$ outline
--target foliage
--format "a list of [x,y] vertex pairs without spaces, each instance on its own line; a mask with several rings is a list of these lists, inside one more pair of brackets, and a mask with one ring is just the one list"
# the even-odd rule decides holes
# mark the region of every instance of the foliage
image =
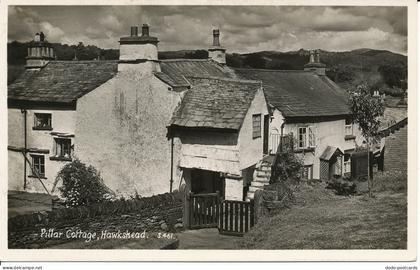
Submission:
[[278,151],[276,155],[274,163],[272,169],[272,175],[270,180],[270,184],[280,182],[287,180],[300,181],[301,175],[303,168],[303,161],[294,153],[292,148],[286,148],[286,146],[284,151]]
[[[367,140],[367,150],[370,150],[371,143],[376,139],[381,124],[380,120],[384,113],[384,107],[382,98],[372,96],[370,89],[367,84],[362,84],[357,86],[355,90],[350,92],[349,103],[350,108],[353,116],[354,121],[358,124],[362,134]],[[371,181],[370,170],[368,170],[368,183],[369,195],[372,196],[372,185]],[[367,167],[370,162],[369,157],[371,155],[368,155],[367,162]]]
[[394,88],[394,87],[398,88],[407,89],[406,81],[407,79],[407,66],[402,63],[398,63],[400,64],[385,64],[378,67],[378,71],[381,75],[384,81],[390,88]]
[[356,185],[355,183],[343,178],[338,178],[340,179],[334,179],[330,182],[328,184],[326,188],[334,190],[336,195],[342,195],[346,196],[355,194],[356,192]]
[[378,97],[373,97],[367,84],[362,84],[358,85],[354,91],[350,91],[350,96],[348,101],[353,117],[354,121],[358,124],[361,130],[362,134],[365,138],[373,138],[377,133],[380,127],[380,117],[383,116],[384,111],[383,100]]
[[186,52],[184,57],[188,59],[207,59],[208,57],[208,51],[206,50],[194,50],[196,51]]
[[348,82],[350,82],[354,80],[356,76],[354,72],[348,67],[346,66],[338,65],[338,66],[331,68],[326,71],[326,75],[332,80],[337,83]]
[[397,193],[402,192],[406,192],[407,190],[407,182],[408,180],[407,175],[407,171],[398,171],[394,170],[396,171],[388,171],[380,172],[376,173],[374,177],[375,181],[375,186],[374,184],[373,190],[377,192],[384,191],[394,192]]
[[59,172],[57,176],[57,182],[61,180],[63,185],[59,189],[63,198],[65,199],[66,206],[73,207],[83,205],[89,205],[95,203],[99,203],[105,201],[114,199],[114,194],[105,185],[98,171],[92,166],[87,166],[76,158],[74,161],[65,165]]
[[260,69],[264,69],[266,65],[266,61],[261,55],[257,54],[250,54],[246,56],[244,60],[244,63],[246,67]]

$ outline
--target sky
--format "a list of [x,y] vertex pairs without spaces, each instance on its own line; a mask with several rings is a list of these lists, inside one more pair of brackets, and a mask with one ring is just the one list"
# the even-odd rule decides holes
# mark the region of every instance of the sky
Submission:
[[31,41],[36,32],[43,31],[49,42],[71,44],[82,42],[86,45],[95,45],[102,48],[118,48],[119,37],[130,35],[130,26],[140,26],[145,23],[150,24],[150,35],[159,37],[159,50],[207,49],[212,43],[212,28],[219,28],[221,43],[229,52],[243,53],[261,51],[293,51],[301,49],[321,49],[331,51],[346,51],[362,48],[387,50],[403,54],[407,54],[407,9],[403,7],[370,7],[288,6],[9,6],[8,29],[8,41]]

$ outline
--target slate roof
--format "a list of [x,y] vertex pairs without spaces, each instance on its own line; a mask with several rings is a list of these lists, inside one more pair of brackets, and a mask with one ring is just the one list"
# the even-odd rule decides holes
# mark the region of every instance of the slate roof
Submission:
[[186,93],[180,105],[174,113],[170,123],[171,126],[198,128],[213,128],[239,130],[257,90],[261,88],[261,83],[256,81],[250,81],[216,78],[215,77],[207,78],[187,77],[188,81],[193,85]]
[[185,87],[191,84],[184,78],[189,76],[204,77],[219,77],[230,78],[234,77],[233,71],[229,68],[221,65],[214,61],[209,59],[173,59],[169,60],[163,60],[160,62],[161,72],[159,73],[155,73],[156,76],[163,81],[171,86],[176,87]]
[[8,86],[8,99],[15,100],[68,103],[73,102],[82,96],[93,90],[107,81],[117,73],[117,61],[51,61],[45,67],[38,71],[34,70],[27,70],[14,82]]
[[309,71],[293,71],[271,70],[247,69],[235,69],[235,73],[241,78],[262,81],[267,102],[282,112],[283,116],[287,118],[300,117],[340,116],[345,115],[349,115],[350,111],[347,104],[347,93],[339,87],[325,76],[319,76]]

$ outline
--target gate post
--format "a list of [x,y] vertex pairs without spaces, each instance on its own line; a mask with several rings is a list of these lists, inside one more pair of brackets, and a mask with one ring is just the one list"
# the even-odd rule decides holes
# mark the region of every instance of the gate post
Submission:
[[184,228],[186,228],[190,229],[190,221],[191,209],[190,209],[191,204],[190,199],[191,201],[191,192],[186,191],[185,193],[184,200],[184,213],[183,218]]

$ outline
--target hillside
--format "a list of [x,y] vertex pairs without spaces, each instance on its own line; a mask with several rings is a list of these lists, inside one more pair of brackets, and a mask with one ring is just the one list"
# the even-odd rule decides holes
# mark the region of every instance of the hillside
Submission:
[[[407,67],[407,57],[402,55],[383,50],[363,49],[352,50],[354,51],[338,52],[321,51],[321,61],[328,66],[327,75],[344,89],[351,88],[363,81],[367,82],[375,88],[380,89],[389,94],[396,96],[400,96],[406,87]],[[249,68],[275,69],[288,70],[302,70],[308,61],[309,55],[309,50],[299,49],[301,50],[288,52],[264,51],[246,54],[227,54],[227,65],[232,67]],[[76,57],[79,60],[92,60],[96,59],[107,60],[116,60],[119,56],[118,50],[114,49],[102,49],[95,46],[85,46],[82,42],[77,45],[53,44],[58,60],[72,60]],[[13,42],[8,43],[8,84],[16,79],[23,70],[27,49],[27,43]],[[180,51],[173,51],[159,52],[159,59],[192,58],[208,58],[207,50],[182,50]]]

